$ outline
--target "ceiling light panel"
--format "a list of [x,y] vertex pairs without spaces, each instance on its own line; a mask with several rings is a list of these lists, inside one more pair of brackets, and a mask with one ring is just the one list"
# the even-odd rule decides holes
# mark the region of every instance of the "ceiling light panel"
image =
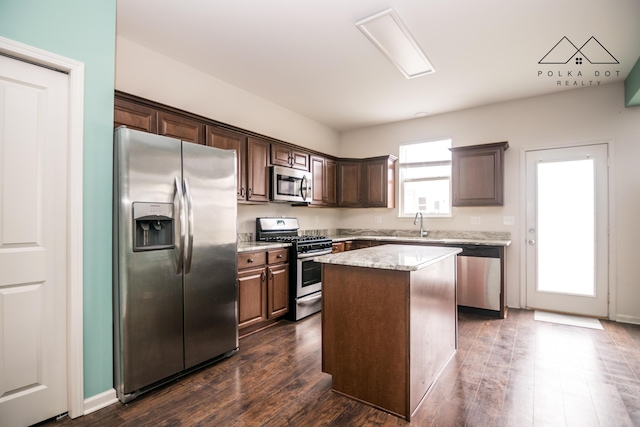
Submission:
[[431,73],[435,71],[433,67],[420,47],[409,32],[393,9],[388,9],[356,22],[356,25],[369,39],[403,74],[408,79]]

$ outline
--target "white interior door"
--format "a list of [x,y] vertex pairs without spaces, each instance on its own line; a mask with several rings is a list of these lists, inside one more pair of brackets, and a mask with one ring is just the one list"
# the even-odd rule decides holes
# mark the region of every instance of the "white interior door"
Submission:
[[67,160],[69,81],[66,74],[0,56],[0,426],[19,426],[28,425],[67,412],[67,372],[66,295],[68,275],[67,242]]
[[608,148],[606,143],[576,147],[530,151],[526,153],[527,223],[526,231],[527,293],[527,307],[532,308],[597,317],[608,317]]

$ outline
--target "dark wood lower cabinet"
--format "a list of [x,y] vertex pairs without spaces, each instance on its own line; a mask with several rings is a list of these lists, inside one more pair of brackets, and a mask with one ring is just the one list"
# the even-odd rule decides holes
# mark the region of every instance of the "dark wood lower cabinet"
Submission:
[[289,277],[288,248],[265,251],[242,252],[238,256],[238,291],[239,335],[242,336],[271,325],[280,320],[289,310]]
[[286,314],[289,309],[289,264],[280,264],[278,265],[268,267],[268,282],[267,286],[268,292],[268,297],[267,308],[268,318],[274,318]]
[[457,349],[456,269],[455,256],[451,255],[416,271],[401,271],[338,265],[323,264],[322,361],[322,371],[331,374],[333,390],[410,420],[424,397]]

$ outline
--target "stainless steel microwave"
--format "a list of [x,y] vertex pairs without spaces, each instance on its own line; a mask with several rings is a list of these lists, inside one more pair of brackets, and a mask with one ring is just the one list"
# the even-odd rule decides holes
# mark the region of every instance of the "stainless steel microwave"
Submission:
[[294,169],[278,166],[271,166],[271,189],[270,200],[276,202],[303,203],[308,203],[311,198],[312,181],[310,172]]

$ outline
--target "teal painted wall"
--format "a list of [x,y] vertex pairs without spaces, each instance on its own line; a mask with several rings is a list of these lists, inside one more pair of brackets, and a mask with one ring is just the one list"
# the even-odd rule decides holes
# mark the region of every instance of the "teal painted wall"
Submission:
[[624,84],[625,88],[625,105],[628,107],[640,105],[640,58],[636,63],[625,80]]
[[113,388],[111,264],[112,248],[111,224],[113,104],[115,61],[116,0],[0,0],[0,36],[52,52],[85,63],[84,130],[84,246],[84,392],[86,398]]

